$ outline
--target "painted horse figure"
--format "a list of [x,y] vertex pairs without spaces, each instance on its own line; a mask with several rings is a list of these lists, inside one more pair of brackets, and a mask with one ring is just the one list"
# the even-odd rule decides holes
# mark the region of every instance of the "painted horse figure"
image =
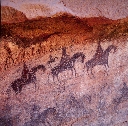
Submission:
[[12,89],[14,90],[16,94],[20,93],[22,91],[22,87],[25,85],[32,83],[34,83],[35,85],[35,90],[36,88],[36,83],[35,84],[36,81],[36,72],[40,69],[44,70],[43,71],[44,73],[46,69],[44,65],[39,65],[35,67],[33,67],[29,72],[25,73],[28,75],[23,74],[23,71],[22,74],[21,78],[19,78],[12,82],[11,85]]
[[[73,69],[75,72],[75,77],[76,75],[76,71],[74,67],[74,64],[77,58],[78,59],[80,56],[82,58],[81,62],[83,63],[85,58],[85,56],[82,52],[78,52],[74,54],[70,59],[66,60],[62,63],[58,65],[51,69],[51,73],[53,77],[53,81],[56,75],[57,78],[59,82],[58,76],[59,74],[60,73],[67,70],[71,70],[72,72],[72,76],[73,74]],[[49,81],[49,77],[48,75],[48,79]]]
[[86,62],[85,64],[87,68],[87,74],[90,68],[91,71],[91,74],[94,76],[92,72],[92,69],[97,65],[104,65],[105,67],[108,66],[109,68],[108,63],[108,59],[109,53],[113,48],[115,53],[116,49],[117,48],[113,45],[112,45],[108,46],[108,47],[101,55],[100,53],[100,57],[97,52],[97,55],[99,56],[96,56]]

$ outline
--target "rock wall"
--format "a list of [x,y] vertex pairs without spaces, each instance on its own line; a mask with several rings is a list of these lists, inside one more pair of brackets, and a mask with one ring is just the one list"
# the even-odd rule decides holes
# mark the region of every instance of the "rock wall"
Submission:
[[105,0],[67,0],[40,0],[23,0],[25,1],[19,0],[15,0],[9,1],[11,0],[1,1],[2,6],[9,6],[14,8],[22,12],[26,15],[27,18],[32,19],[30,18],[35,18],[39,16],[47,16],[49,17],[59,12],[66,12],[76,16],[83,17],[100,17],[98,16],[104,17],[115,20],[118,19],[124,18],[128,16],[128,1],[126,0]]
[[1,9],[1,18],[2,18],[1,22],[4,23],[12,23],[23,22],[28,19],[27,18],[24,13],[23,15],[23,12],[21,12],[11,7],[6,6],[2,6]]
[[[85,16],[103,16],[101,17],[81,18],[65,13],[58,13],[51,17],[44,18],[40,17],[30,20],[28,20],[22,12],[23,1],[21,1],[14,7],[16,1],[2,1],[3,5],[9,4],[18,10],[8,7],[5,8],[3,15],[5,22],[2,23],[2,34],[0,40],[0,101],[1,105],[0,110],[0,126],[127,126],[128,124],[128,46],[128,18],[113,21],[105,17],[115,19],[127,16],[127,1],[120,1],[116,0],[109,3],[108,1],[86,1],[84,3],[80,1],[74,1],[74,5],[71,1],[51,1],[50,8],[49,7],[49,1],[47,5],[33,4],[36,1],[31,1],[31,7],[29,0],[27,0],[24,10],[27,18],[33,18],[33,15],[40,16],[37,12],[44,12],[43,15],[52,15],[59,10],[66,10],[66,12],[70,12],[75,15],[80,13],[81,14],[85,13]],[[19,20],[15,23],[15,18],[16,14]],[[87,3],[88,8],[84,9],[85,3]],[[118,10],[122,13],[117,13],[113,15],[117,10]],[[106,8],[111,10],[109,14]],[[56,10],[51,13],[52,8]],[[98,11],[95,10],[98,5]],[[10,17],[6,17],[9,13]],[[117,9],[122,7],[124,9]],[[27,12],[31,9],[30,13]]]
[[[87,57],[82,64],[80,56],[75,62],[73,72],[69,69],[65,70],[58,75],[58,80],[56,76],[53,81],[53,76],[51,73],[51,69],[59,64],[62,54],[62,49],[57,50],[50,53],[42,54],[42,53],[34,58],[27,60],[26,58],[26,64],[31,71],[35,66],[37,67],[42,64],[47,68],[45,72],[40,68],[36,73],[36,81],[23,85],[21,92],[16,94],[15,89],[11,87],[12,82],[19,78],[21,78],[21,74],[23,69],[23,64],[16,65],[11,67],[1,73],[0,83],[1,87],[0,90],[1,98],[0,121],[0,125],[29,126],[33,125],[34,126],[52,125],[53,126],[102,126],[107,126],[105,125],[114,126],[125,126],[128,124],[127,120],[128,116],[128,68],[127,64],[128,60],[128,39],[119,39],[110,41],[106,40],[100,42],[100,48],[102,51],[97,50],[99,41],[86,40],[82,40],[82,36],[78,37],[76,36],[73,40],[78,42],[71,46],[66,46],[66,52],[71,58],[76,52],[81,52]],[[72,41],[68,35],[64,35],[59,38],[59,42],[61,39],[60,45],[63,45],[63,41]],[[49,59],[49,55],[59,58],[55,60],[55,62],[51,63],[51,67],[46,63]],[[92,75],[90,66],[87,74],[88,65],[94,58],[93,63],[94,65],[98,59],[99,64],[95,65],[92,70],[93,74]],[[99,54],[103,51],[108,53],[109,55],[104,54],[104,58]],[[49,39],[54,42],[58,39],[56,37]],[[12,50],[17,48],[14,44]],[[108,67],[106,63],[108,57]],[[35,89],[35,85],[36,83],[36,91]],[[76,77],[75,74],[75,69],[76,71]],[[31,48],[29,46],[28,50]]]

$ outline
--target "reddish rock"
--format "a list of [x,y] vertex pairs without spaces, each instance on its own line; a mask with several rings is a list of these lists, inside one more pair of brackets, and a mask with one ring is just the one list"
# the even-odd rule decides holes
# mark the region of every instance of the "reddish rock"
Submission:
[[1,16],[2,20],[1,18],[1,23],[13,23],[23,22],[28,19],[26,17],[25,15],[24,13],[23,15],[23,12],[17,10],[11,7],[6,6],[2,6],[1,9]]

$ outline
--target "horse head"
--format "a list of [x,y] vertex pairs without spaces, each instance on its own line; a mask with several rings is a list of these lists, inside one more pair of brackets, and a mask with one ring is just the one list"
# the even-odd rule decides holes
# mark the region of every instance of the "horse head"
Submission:
[[117,47],[113,45],[109,45],[111,46],[107,46],[109,47],[105,50],[108,50],[109,53],[113,48],[114,50],[114,54],[116,51]]

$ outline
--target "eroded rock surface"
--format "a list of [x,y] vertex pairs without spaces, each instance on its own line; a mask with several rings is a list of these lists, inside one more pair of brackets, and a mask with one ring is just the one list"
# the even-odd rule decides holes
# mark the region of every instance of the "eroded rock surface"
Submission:
[[38,17],[39,16],[47,16],[49,17],[57,13],[62,12],[66,12],[76,16],[83,17],[100,17],[98,16],[104,17],[115,20],[127,17],[128,15],[128,1],[126,0],[110,0],[112,1],[104,0],[66,0],[40,0],[32,0],[34,1],[28,0],[23,0],[25,1],[19,0],[11,0],[13,1],[8,0],[4,1],[4,0],[0,3],[2,3],[2,6],[9,6],[14,8],[19,11],[23,12],[29,19]]
[[21,23],[13,24],[2,24],[2,28],[3,32],[0,39],[0,101],[1,105],[0,110],[0,126],[15,126],[128,126],[128,49],[128,31],[127,18],[114,21],[103,17],[82,19],[68,14],[61,14],[63,15],[51,18],[42,18],[33,20],[29,20]]
[[[66,47],[66,53],[71,57],[78,52],[82,52],[86,57],[83,64],[80,57],[76,60],[74,66],[77,73],[75,77],[75,72],[73,69],[73,75],[71,69],[67,68],[58,75],[58,80],[56,76],[53,81],[53,74],[50,74],[49,79],[49,83],[47,82],[50,69],[58,65],[60,61],[62,53],[62,50],[58,51],[54,51],[51,55],[58,58],[51,64],[51,68],[47,63],[50,53],[48,53],[42,57],[39,56],[37,59],[29,60],[26,59],[26,64],[30,70],[31,70],[42,64],[46,67],[46,72],[41,69],[37,70],[36,75],[36,82],[37,87],[35,92],[35,84],[32,82],[24,84],[20,93],[16,93],[11,86],[11,83],[15,81],[16,79],[21,78],[21,74],[23,70],[23,65],[21,64],[6,69],[10,71],[3,71],[3,75],[1,72],[1,82],[0,80],[1,88],[1,100],[0,121],[1,125],[29,126],[33,125],[34,126],[40,125],[39,126],[47,125],[56,126],[93,126],[97,126],[101,125],[104,126],[108,125],[112,126],[116,125],[121,126],[125,126],[128,124],[127,120],[128,116],[128,77],[128,68],[127,64],[128,60],[128,43],[126,38],[125,40],[101,41],[100,46],[102,47],[98,48],[98,42],[90,42],[88,41],[84,44],[75,45],[71,47]],[[108,66],[103,66],[106,64],[105,60],[100,64],[95,65],[92,69],[93,74],[91,74],[91,69],[87,72],[87,68],[85,65],[85,70],[83,71],[84,66],[90,59],[94,59],[96,55],[100,54],[95,52],[102,48],[103,52],[108,51],[109,55],[107,55],[108,61]],[[100,57],[96,57],[94,64],[97,59],[101,61]],[[117,48],[111,48],[111,50],[108,50],[111,46],[112,45]]]

